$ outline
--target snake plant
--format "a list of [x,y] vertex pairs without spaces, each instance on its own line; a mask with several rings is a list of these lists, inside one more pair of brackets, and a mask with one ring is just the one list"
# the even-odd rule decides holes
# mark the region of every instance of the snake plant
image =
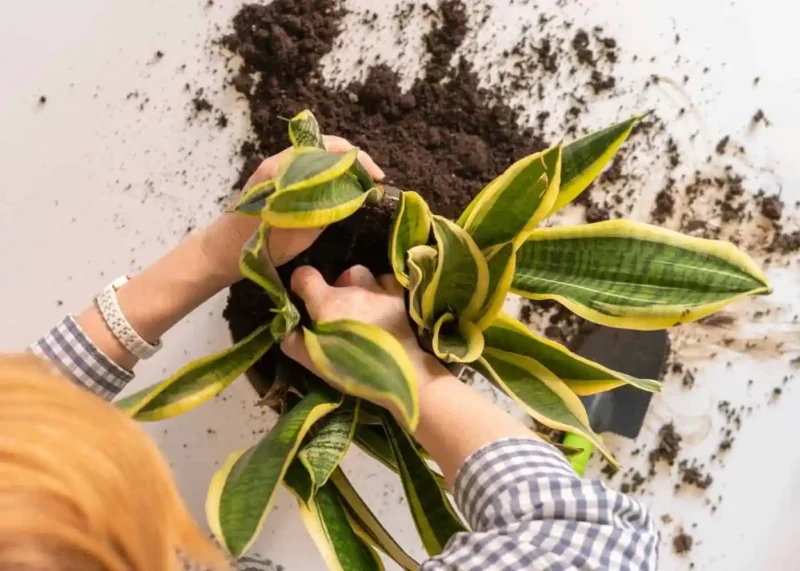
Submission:
[[[601,438],[593,432],[579,397],[629,384],[646,391],[661,390],[657,380],[634,378],[585,359],[532,331],[501,310],[509,292],[535,300],[555,300],[586,319],[604,325],[646,330],[666,328],[699,319],[742,297],[771,291],[757,264],[730,243],[693,238],[650,225],[623,220],[564,227],[539,227],[541,222],[582,193],[608,163],[641,117],[635,117],[565,145],[560,144],[519,160],[480,192],[456,222],[431,213],[421,195],[408,191],[399,196],[387,252],[397,279],[409,291],[408,315],[442,362],[461,363],[479,372],[540,423],[583,437],[614,463]],[[138,420],[155,421],[181,414],[213,398],[295,328],[304,326],[307,348],[316,367],[330,379],[328,385],[300,367],[287,365],[277,371],[292,386],[276,425],[261,441],[230,456],[211,481],[206,508],[208,522],[218,541],[236,557],[244,553],[256,539],[280,483],[295,495],[306,526],[330,569],[381,569],[376,548],[407,570],[419,565],[395,542],[338,466],[352,442],[399,475],[421,540],[430,556],[441,552],[450,536],[466,528],[451,505],[441,480],[411,436],[418,420],[417,387],[408,357],[396,339],[373,325],[345,320],[304,325],[271,261],[267,247],[270,228],[309,228],[338,222],[383,195],[357,160],[357,150],[335,154],[325,149],[316,118],[306,110],[289,121],[289,136],[294,148],[274,179],[251,187],[234,207],[237,212],[261,217],[262,224],[241,252],[241,274],[262,287],[274,302],[274,318],[225,351],[190,363],[166,380],[122,400],[118,405]],[[391,405],[398,420],[372,405]]]

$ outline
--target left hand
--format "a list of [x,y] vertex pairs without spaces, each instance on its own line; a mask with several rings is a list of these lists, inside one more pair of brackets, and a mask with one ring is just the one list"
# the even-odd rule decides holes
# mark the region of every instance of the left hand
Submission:
[[[239,260],[242,247],[260,225],[260,217],[226,212],[210,225],[201,231],[200,242],[202,250],[210,265],[225,283],[230,284],[240,279]],[[325,228],[303,229],[280,229],[276,228],[271,231],[269,245],[271,257],[276,265],[280,265],[290,260],[309,247]],[[264,160],[245,184],[245,191],[256,184],[275,177],[282,161],[292,149],[289,148]],[[368,154],[362,151],[358,154],[358,159],[373,179],[380,182],[385,175]],[[346,140],[339,137],[325,135],[324,142],[327,150],[340,153],[345,152],[354,147]]]

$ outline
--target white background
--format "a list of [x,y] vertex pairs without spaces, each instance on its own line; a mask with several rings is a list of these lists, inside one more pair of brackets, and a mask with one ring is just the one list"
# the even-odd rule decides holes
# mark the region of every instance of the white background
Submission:
[[[20,350],[68,311],[78,312],[110,280],[152,261],[178,241],[188,228],[209,221],[219,209],[215,199],[227,195],[239,165],[231,157],[247,131],[246,107],[233,91],[222,89],[226,61],[209,45],[228,25],[240,2],[231,0],[207,8],[201,0],[1,0],[0,13],[0,350]],[[800,394],[789,380],[782,398],[770,403],[769,392],[795,370],[788,363],[799,354],[800,332],[792,318],[800,311],[797,260],[788,268],[767,271],[776,291],[771,298],[739,303],[730,310],[746,320],[755,309],[779,309],[751,328],[737,326],[734,337],[759,341],[751,351],[728,351],[692,343],[697,328],[678,333],[678,349],[701,369],[693,392],[669,383],[664,394],[655,397],[640,442],[648,445],[664,420],[673,420],[684,435],[686,457],[705,459],[716,449],[720,419],[715,407],[720,398],[755,406],[724,464],[713,464],[715,481],[707,497],[725,496],[714,515],[698,492],[673,493],[674,475],[664,469],[642,498],[658,517],[668,512],[674,523],[662,525],[662,569],[686,569],[692,560],[701,569],[799,569],[796,529],[800,528],[800,452],[795,445]],[[590,101],[586,127],[596,127],[621,117],[618,110],[654,108],[671,118],[678,107],[689,106],[693,112],[669,126],[677,138],[698,130],[694,144],[699,161],[725,133],[747,146],[753,181],[767,173],[772,188],[782,188],[787,220],[797,216],[794,201],[800,199],[800,105],[800,76],[795,55],[797,6],[776,0],[720,0],[655,2],[621,0],[570,4],[566,9],[583,26],[605,25],[627,52],[640,54],[639,62],[624,66],[624,90],[613,102]],[[231,451],[252,444],[274,419],[255,406],[252,389],[242,381],[211,403],[177,420],[147,427],[173,464],[180,487],[197,518],[202,521],[205,490],[216,465]],[[192,358],[224,347],[229,339],[220,316],[225,294],[212,300],[168,334],[161,355],[141,367],[133,389],[154,382]],[[322,565],[287,495],[283,490],[255,550],[292,570],[320,569]],[[353,452],[346,467],[403,544],[420,554],[398,483],[374,463]],[[498,2],[489,24],[473,38],[495,54],[514,41],[512,32],[539,15],[532,7]],[[398,57],[377,33],[361,35],[354,16],[341,39],[339,55],[352,64],[358,44],[381,44],[382,57],[391,62]],[[229,115],[231,126],[220,131],[207,119],[191,119],[190,91],[205,87],[210,100]],[[671,536],[681,524],[696,538],[689,558],[671,554]],[[694,78],[682,90],[642,88],[653,73],[679,81],[685,72]],[[654,171],[636,213],[647,212],[662,178]],[[750,116],[761,107],[773,124],[768,128],[749,129]],[[625,454],[638,445],[614,439],[624,464],[642,466]],[[359,2],[390,18],[394,2]],[[510,31],[492,39],[490,31],[505,22]],[[425,29],[411,29],[412,45]],[[409,80],[417,70],[405,69]]]

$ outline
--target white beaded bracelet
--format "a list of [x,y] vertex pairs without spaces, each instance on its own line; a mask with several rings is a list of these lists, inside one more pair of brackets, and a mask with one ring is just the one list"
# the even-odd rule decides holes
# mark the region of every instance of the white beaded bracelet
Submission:
[[126,319],[121,309],[117,298],[116,291],[129,280],[127,276],[120,276],[112,282],[96,297],[95,302],[102,316],[110,330],[120,343],[132,354],[142,360],[150,358],[158,352],[162,346],[161,339],[154,344],[150,344],[139,335]]

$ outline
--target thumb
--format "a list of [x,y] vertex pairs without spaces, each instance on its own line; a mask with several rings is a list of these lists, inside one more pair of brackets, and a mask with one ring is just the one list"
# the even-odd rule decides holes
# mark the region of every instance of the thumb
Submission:
[[304,302],[312,318],[314,318],[320,305],[323,301],[330,287],[320,273],[314,268],[310,266],[301,266],[293,272],[290,285],[293,292],[297,294]]

